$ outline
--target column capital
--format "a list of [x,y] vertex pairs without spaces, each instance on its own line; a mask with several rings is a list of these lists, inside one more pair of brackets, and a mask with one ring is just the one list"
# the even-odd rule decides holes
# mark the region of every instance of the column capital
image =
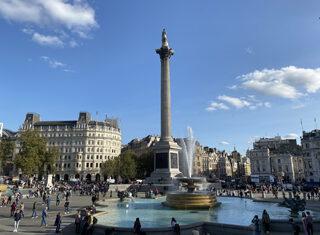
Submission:
[[172,48],[166,47],[162,47],[158,49],[156,49],[156,53],[160,55],[160,59],[162,60],[170,58],[173,54],[174,56],[174,50]]

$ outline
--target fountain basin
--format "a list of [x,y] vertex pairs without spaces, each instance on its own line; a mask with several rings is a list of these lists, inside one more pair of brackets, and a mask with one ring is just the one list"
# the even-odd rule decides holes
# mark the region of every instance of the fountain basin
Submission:
[[171,193],[168,193],[166,199],[166,200],[163,204],[166,206],[176,209],[207,209],[212,208],[218,205],[218,203],[215,195],[209,193],[195,192],[191,193],[187,192],[175,192]]
[[[266,202],[257,202],[250,199],[231,197],[217,197],[218,203],[221,203],[220,206],[207,210],[195,210],[174,209],[163,205],[166,199],[165,196],[157,199],[146,199],[136,198],[131,202],[110,201],[108,207],[97,207],[97,210],[102,211],[107,211],[108,213],[98,217],[98,224],[116,227],[125,227],[131,229],[136,218],[139,217],[143,228],[165,228],[170,227],[170,221],[173,216],[176,219],[180,225],[189,225],[194,223],[203,222],[249,226],[254,215],[259,215],[260,219],[263,210],[266,208],[270,216],[271,220],[280,220],[287,222],[290,217],[290,213],[288,208],[279,206],[278,203]],[[310,211],[315,221],[320,219],[320,212]]]

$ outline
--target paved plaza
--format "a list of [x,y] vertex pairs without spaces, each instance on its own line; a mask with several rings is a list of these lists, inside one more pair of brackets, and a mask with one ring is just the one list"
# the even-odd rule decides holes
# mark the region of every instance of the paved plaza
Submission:
[[[46,227],[40,227],[41,219],[41,212],[42,198],[35,198],[29,199],[25,198],[21,201],[23,201],[25,205],[25,216],[20,222],[18,233],[14,234],[55,234],[55,228],[54,224],[55,218],[58,212],[61,212],[62,216],[62,220],[61,229],[70,224],[74,222],[74,215],[77,209],[91,205],[91,196],[79,196],[73,195],[70,199],[70,214],[66,215],[64,213],[64,200],[62,200],[58,208],[55,203],[55,193],[51,197],[51,204],[50,209],[48,212],[47,222],[48,226]],[[14,221],[12,217],[10,217],[10,206],[5,207],[0,207],[0,235],[13,234],[13,227]],[[37,210],[38,218],[33,219],[31,218],[33,201],[37,201]]]

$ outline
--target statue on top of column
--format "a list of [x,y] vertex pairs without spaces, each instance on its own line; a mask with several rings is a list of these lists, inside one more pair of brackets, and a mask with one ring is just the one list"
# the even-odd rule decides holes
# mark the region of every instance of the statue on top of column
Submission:
[[162,47],[168,47],[169,48],[168,40],[167,37],[165,29],[163,29],[162,34]]

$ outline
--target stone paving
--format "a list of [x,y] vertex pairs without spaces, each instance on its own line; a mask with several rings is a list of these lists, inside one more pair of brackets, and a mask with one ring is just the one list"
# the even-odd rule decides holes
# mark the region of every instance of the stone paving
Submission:
[[[55,202],[55,195],[51,195],[51,204],[50,209],[48,213],[47,221],[48,227],[40,227],[41,219],[41,211],[42,199],[40,198],[27,199],[25,198],[22,200],[25,205],[25,217],[20,221],[20,225],[17,233],[13,233],[13,227],[14,221],[12,217],[10,217],[10,206],[4,207],[0,207],[0,235],[13,234],[55,234],[55,226],[53,226],[57,213],[61,211],[62,219],[61,229],[70,224],[74,222],[74,215],[77,209],[91,205],[91,196],[77,196],[73,195],[70,199],[70,214],[66,215],[64,213],[64,199],[61,200],[59,207],[56,207]],[[39,217],[34,219],[31,218],[33,201],[37,201],[37,213]]]

